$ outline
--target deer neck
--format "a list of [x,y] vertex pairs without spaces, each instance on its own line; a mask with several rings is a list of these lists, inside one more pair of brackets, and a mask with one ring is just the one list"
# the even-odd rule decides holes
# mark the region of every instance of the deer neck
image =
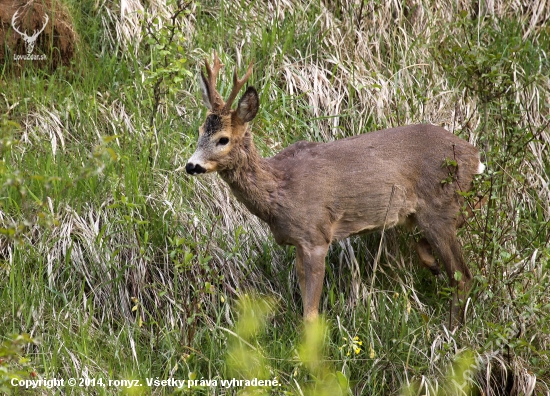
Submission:
[[236,198],[246,206],[250,212],[269,224],[273,214],[274,198],[278,183],[275,171],[267,160],[261,157],[257,151],[254,145],[251,133],[247,131],[244,136],[242,145],[237,152],[233,166],[224,170],[219,172],[220,176],[230,187]]

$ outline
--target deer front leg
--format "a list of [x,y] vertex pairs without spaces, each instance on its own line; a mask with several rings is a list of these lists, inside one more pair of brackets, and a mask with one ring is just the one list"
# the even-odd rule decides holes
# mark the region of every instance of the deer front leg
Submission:
[[316,320],[318,316],[318,311],[325,271],[325,259],[328,249],[328,245],[311,248],[301,248],[303,253],[302,257],[303,261],[303,267],[305,275],[305,286],[304,284],[305,293],[303,293],[304,319],[309,322]]
[[305,273],[303,255],[304,255],[303,250],[300,246],[296,246],[296,272],[298,277],[299,285],[300,290],[303,303],[305,304],[306,296],[306,277]]

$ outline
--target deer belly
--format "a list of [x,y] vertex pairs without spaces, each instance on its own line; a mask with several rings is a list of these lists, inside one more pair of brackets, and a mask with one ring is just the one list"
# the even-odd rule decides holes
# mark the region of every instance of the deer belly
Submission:
[[332,224],[332,234],[334,240],[338,240],[343,239],[351,235],[363,234],[391,228],[398,225],[406,224],[410,221],[409,216],[415,212],[414,203],[409,201],[402,195],[400,199],[393,201],[390,205],[373,207],[373,206],[350,212],[346,212]]
[[344,239],[352,235],[365,234],[373,232],[382,230],[384,228],[391,228],[399,223],[399,222],[393,219],[388,219],[384,227],[384,223],[379,224],[366,222],[356,220],[348,220],[340,221],[333,226],[333,240],[339,240]]

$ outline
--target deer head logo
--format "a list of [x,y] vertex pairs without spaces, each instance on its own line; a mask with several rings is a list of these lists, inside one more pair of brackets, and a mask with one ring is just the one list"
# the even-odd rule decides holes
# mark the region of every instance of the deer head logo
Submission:
[[33,30],[33,34],[30,36],[26,34],[26,31],[20,31],[17,27],[17,20],[20,16],[20,12],[21,8],[15,12],[12,18],[11,24],[14,30],[21,35],[25,43],[26,51],[27,51],[27,55],[31,55],[34,49],[35,43],[37,39],[39,34],[44,30],[49,20],[49,18],[47,14],[44,15],[44,24],[40,30]]

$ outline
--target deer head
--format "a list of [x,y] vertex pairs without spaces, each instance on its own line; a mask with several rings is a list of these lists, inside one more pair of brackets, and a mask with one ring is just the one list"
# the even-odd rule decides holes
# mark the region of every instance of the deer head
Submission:
[[44,30],[47,25],[49,18],[47,14],[44,15],[44,24],[40,30],[33,30],[33,34],[30,36],[26,34],[26,31],[20,31],[17,27],[16,21],[20,14],[19,15],[20,8],[13,15],[11,23],[14,30],[21,35],[25,43],[27,54],[30,55],[32,54],[36,40],[39,34]]
[[203,101],[208,110],[204,124],[199,129],[199,138],[196,151],[186,164],[186,172],[192,175],[224,170],[233,166],[238,155],[243,146],[247,125],[256,115],[259,107],[259,99],[256,90],[249,86],[239,101],[236,109],[232,111],[231,107],[238,93],[252,73],[252,62],[243,78],[239,79],[235,67],[233,82],[233,89],[225,103],[216,89],[216,81],[219,70],[223,67],[215,51],[213,67],[205,60],[206,75],[201,71],[199,80]]

